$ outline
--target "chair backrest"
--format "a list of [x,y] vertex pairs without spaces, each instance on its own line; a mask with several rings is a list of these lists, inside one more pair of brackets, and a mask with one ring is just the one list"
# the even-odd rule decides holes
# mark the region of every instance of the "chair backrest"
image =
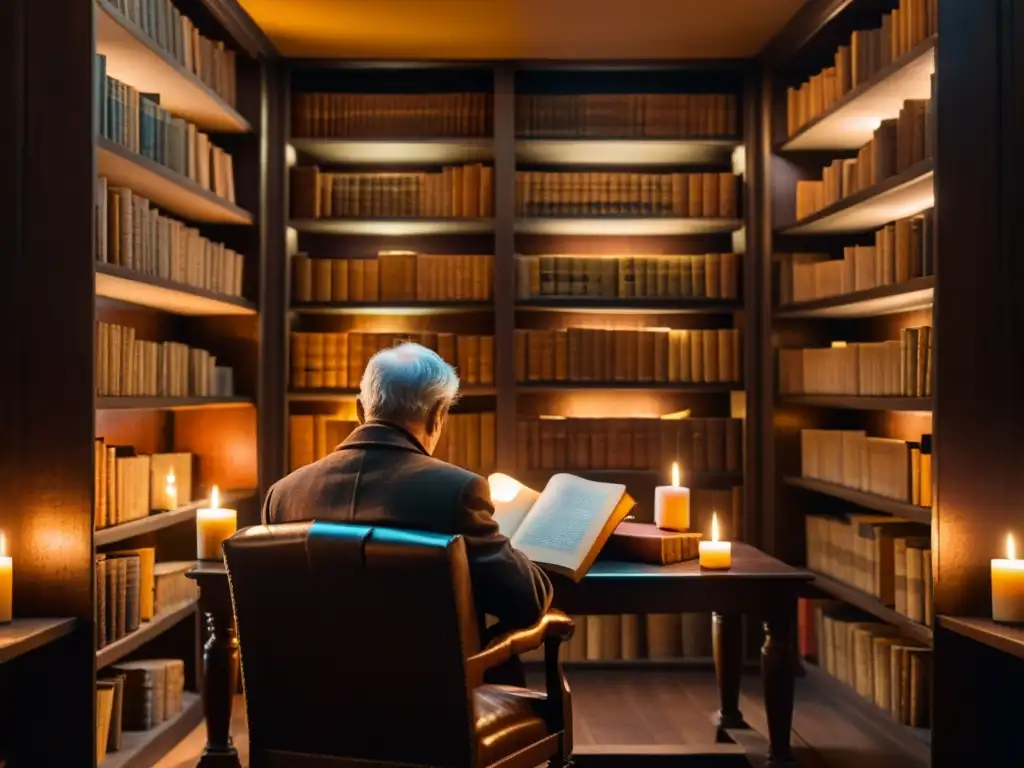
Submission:
[[445,768],[472,764],[474,746],[472,717],[465,659],[480,647],[464,541],[458,536],[323,522],[310,522],[245,528],[224,544],[241,652],[252,751],[286,751]]

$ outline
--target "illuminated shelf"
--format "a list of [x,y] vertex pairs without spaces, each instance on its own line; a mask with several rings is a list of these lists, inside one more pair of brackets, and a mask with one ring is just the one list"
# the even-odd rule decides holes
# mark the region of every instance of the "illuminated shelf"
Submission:
[[349,218],[299,219],[289,221],[289,226],[299,232],[324,234],[402,236],[451,234],[486,234],[494,231],[494,223],[492,219],[436,218],[409,218],[390,219],[380,218],[371,219]]
[[932,408],[932,400],[929,396],[924,398],[891,396],[824,395],[781,395],[780,402],[785,404],[856,410],[881,411],[931,412]]
[[24,619],[15,619],[9,623],[0,625],[0,663],[8,662],[22,655],[45,645],[71,633],[75,627],[76,619],[72,618],[28,618]]
[[166,410],[171,411],[192,410],[206,408],[235,408],[250,407],[254,405],[251,399],[243,397],[182,397],[117,396],[113,397],[97,397],[96,402],[96,410]]
[[638,391],[676,393],[724,393],[743,389],[743,382],[701,383],[675,382],[640,382],[618,381],[601,382],[585,381],[556,381],[550,382],[529,381],[516,383],[517,388],[524,392],[535,392],[612,391]]
[[578,217],[529,217],[517,219],[515,223],[515,232],[523,234],[552,235],[630,235],[641,236],[730,233],[742,228],[744,222],[740,219],[706,218],[642,217],[616,216]]
[[644,138],[640,139],[570,138],[522,138],[516,140],[516,159],[519,163],[539,165],[581,165],[596,166],[609,165],[620,166],[631,165],[642,166],[721,165],[729,163],[733,152],[740,143],[737,138],[703,138],[677,139]]
[[899,174],[826,207],[782,230],[781,234],[802,235],[851,234],[875,229],[895,220],[919,213],[934,206],[933,161],[927,160]]
[[102,137],[97,137],[97,175],[106,177],[110,185],[126,187],[167,211],[195,222],[249,225],[253,223],[252,215],[235,204],[205,189],[187,177]]
[[187,617],[195,615],[197,610],[197,600],[189,600],[175,607],[156,614],[151,620],[141,622],[138,629],[96,651],[96,665],[97,669],[116,663],[137,649],[165,632]]
[[[155,513],[139,519],[97,530],[94,536],[95,545],[99,547],[123,541],[143,534],[152,532],[195,519],[197,510],[209,504],[209,499],[201,499],[168,511]],[[253,490],[221,492],[221,505],[250,498],[256,494]]]
[[802,318],[858,318],[880,316],[930,307],[933,303],[935,276],[927,276],[898,284],[883,286],[847,294],[792,304],[780,308],[775,315],[777,319]]
[[127,84],[144,93],[157,93],[160,97],[160,105],[176,116],[184,118],[204,130],[220,132],[249,132],[253,127],[232,106],[197,76],[183,67],[168,53],[159,48],[137,25],[105,2],[96,2],[96,51],[106,56],[106,74]]
[[394,304],[383,302],[310,303],[296,303],[291,305],[290,311],[299,314],[324,315],[372,315],[409,316],[470,313],[493,310],[493,301],[475,301],[429,302],[425,301]]
[[[546,483],[554,474],[567,473],[602,482],[618,482],[626,485],[643,482],[658,483],[666,476],[664,470],[642,469],[618,469],[614,468],[596,469],[562,468],[560,469],[520,469],[513,475],[519,480],[527,485],[535,484],[540,485]],[[685,475],[683,484],[693,489],[716,488],[743,484],[743,471],[705,471],[694,473],[690,472]]]
[[1024,626],[1000,624],[990,619],[943,616],[938,616],[938,623],[943,628],[970,639],[988,646],[998,651],[1024,659]]
[[403,140],[348,139],[293,138],[289,142],[295,150],[320,163],[354,165],[367,164],[415,165],[420,166],[478,162],[488,160],[493,156],[493,141],[489,138],[466,138],[411,139]]
[[645,313],[650,314],[728,314],[742,309],[742,302],[738,300],[703,299],[687,297],[683,298],[612,298],[577,296],[570,297],[560,296],[549,296],[517,300],[515,309],[524,311],[571,312],[582,312],[606,314],[624,313],[629,314]]
[[[288,393],[288,401],[293,402],[322,402],[351,400],[359,395],[359,390],[355,388],[337,389],[293,390]],[[492,396],[496,394],[496,387],[488,385],[460,385],[459,392],[460,397],[483,396]]]
[[857,588],[821,574],[814,573],[813,586],[827,595],[857,608],[881,620],[898,628],[906,636],[930,646],[932,642],[932,629],[917,622],[885,605],[876,597]]
[[198,694],[186,691],[182,696],[182,710],[150,730],[142,731],[123,731],[121,749],[115,752],[109,752],[98,768],[149,768],[172,749],[199,725],[203,719],[202,697]]
[[810,478],[796,477],[785,477],[784,482],[788,485],[853,503],[865,508],[894,515],[912,522],[930,525],[932,520],[932,509],[928,508],[831,483]]
[[930,99],[932,95],[931,77],[935,69],[936,37],[932,37],[878,72],[866,81],[844,95],[823,114],[808,123],[779,148],[784,151],[817,150],[858,150],[871,140],[874,132],[882,120],[897,118],[905,100]]
[[256,315],[255,305],[243,298],[226,296],[215,292],[167,280],[120,266],[104,263],[96,263],[95,291],[98,296],[153,308],[180,315],[201,316]]

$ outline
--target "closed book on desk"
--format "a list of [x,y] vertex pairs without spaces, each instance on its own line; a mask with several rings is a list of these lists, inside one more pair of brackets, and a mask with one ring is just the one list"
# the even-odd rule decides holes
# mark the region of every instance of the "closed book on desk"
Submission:
[[684,533],[662,530],[651,524],[623,521],[613,532],[601,553],[602,559],[632,562],[640,562],[658,565],[667,565],[698,557],[698,544],[701,539],[701,533]]

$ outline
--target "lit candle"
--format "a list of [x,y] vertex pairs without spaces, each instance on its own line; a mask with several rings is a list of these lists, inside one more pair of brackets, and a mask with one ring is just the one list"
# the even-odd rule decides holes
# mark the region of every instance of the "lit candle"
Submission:
[[672,486],[659,486],[655,488],[654,507],[655,524],[658,528],[685,532],[689,530],[690,524],[690,490],[685,487],[680,487],[680,473],[678,463],[674,462],[672,466]]
[[991,559],[992,611],[993,620],[1008,623],[1024,623],[1024,560],[1017,559],[1015,555],[1015,542],[1012,534],[1007,535],[1007,559]]
[[3,534],[0,534],[0,624],[7,623],[12,620],[13,590],[13,562],[12,557],[6,555],[6,540]]
[[178,502],[176,478],[173,467],[169,469],[166,479],[165,491],[168,509],[172,510],[178,508]]
[[211,494],[211,507],[199,509],[197,513],[197,555],[199,560],[221,561],[223,557],[221,544],[237,530],[237,511],[232,509],[221,509],[219,505],[219,488],[214,484]]
[[701,568],[720,570],[731,568],[731,543],[727,541],[719,541],[719,533],[717,517],[717,513],[713,513],[711,537],[711,541],[700,541],[698,545],[699,555],[699,563]]

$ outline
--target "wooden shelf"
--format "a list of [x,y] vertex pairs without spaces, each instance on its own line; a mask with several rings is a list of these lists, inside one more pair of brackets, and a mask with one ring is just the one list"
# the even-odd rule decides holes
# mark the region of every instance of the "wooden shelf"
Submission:
[[98,768],[149,768],[172,749],[203,721],[202,697],[196,693],[184,692],[181,711],[154,728],[147,731],[124,731],[122,735],[122,748],[115,752],[109,752]]
[[[288,393],[288,401],[293,402],[323,402],[351,400],[358,396],[359,392],[358,388],[346,388],[340,389],[293,390]],[[460,385],[459,390],[460,397],[484,396],[492,396],[496,394],[496,387],[489,385]]]
[[730,163],[732,155],[741,142],[735,138],[696,137],[672,139],[650,138],[629,139],[603,138],[521,138],[516,140],[516,159],[518,163],[536,165],[638,166],[671,166],[698,165],[702,166],[723,165]]
[[190,121],[203,130],[222,132],[249,132],[253,127],[232,106],[197,76],[183,67],[168,53],[159,48],[138,26],[105,2],[98,1],[96,15],[96,51],[106,56],[106,73],[144,93],[159,93],[160,105],[175,115]]
[[846,94],[822,115],[808,123],[779,148],[784,151],[819,150],[858,150],[870,141],[880,121],[897,117],[906,100],[932,98],[931,76],[935,70],[936,37],[931,37]]
[[143,396],[139,397],[123,396],[114,397],[96,397],[96,410],[156,410],[175,411],[192,410],[206,408],[234,408],[251,407],[255,404],[251,399],[243,397],[155,397]]
[[784,481],[787,485],[826,495],[856,504],[865,508],[889,514],[914,522],[930,525],[932,521],[932,509],[861,491],[836,484],[809,478],[795,477],[785,477]]
[[730,314],[743,308],[742,302],[737,300],[728,300],[689,298],[615,298],[589,297],[559,297],[540,297],[517,300],[516,309],[522,311],[573,312],[583,312],[607,314],[623,313],[628,314]]
[[891,396],[887,397],[873,396],[821,395],[784,395],[780,397],[780,403],[791,405],[799,405],[842,409],[875,411],[930,412],[932,408],[932,400],[929,396],[924,398]]
[[934,205],[933,162],[928,160],[916,165],[904,172],[828,206],[782,230],[780,234],[793,235],[822,235],[858,233],[876,229],[890,222],[922,212]]
[[353,165],[384,165],[431,166],[485,161],[493,158],[493,141],[489,138],[466,138],[384,139],[339,139],[293,138],[289,142],[296,151],[319,163]]
[[[175,525],[194,520],[198,509],[208,504],[208,498],[195,501],[172,510],[150,514],[149,516],[117,525],[96,530],[94,537],[95,546],[100,547],[123,541],[144,534],[157,531]],[[250,498],[256,494],[254,490],[222,492],[221,497],[221,505]]]
[[582,381],[578,382],[556,381],[552,382],[528,381],[516,383],[517,388],[524,392],[547,392],[598,391],[640,391],[678,393],[725,393],[743,389],[744,384],[740,382],[728,383],[642,382],[617,381],[603,382]]
[[365,315],[418,316],[483,312],[492,312],[494,306],[492,301],[458,301],[446,302],[442,301],[430,302],[425,301],[395,304],[383,302],[311,303],[296,303],[291,305],[290,311],[298,314],[321,315]]
[[196,613],[198,604],[196,600],[190,600],[176,607],[157,614],[149,622],[142,622],[137,630],[116,641],[105,646],[96,652],[96,668],[100,669],[115,663],[172,627],[184,619]]
[[256,316],[256,306],[243,298],[226,296],[211,291],[182,284],[115,265],[104,263],[96,263],[95,291],[98,296],[148,307],[179,315],[194,316]]
[[857,608],[883,621],[896,627],[907,637],[931,646],[932,641],[932,629],[912,620],[888,606],[884,605],[874,596],[859,589],[824,575],[814,573],[814,587],[832,597]]
[[740,219],[651,217],[627,217],[606,216],[602,217],[531,217],[516,219],[515,232],[522,234],[551,235],[616,235],[629,236],[686,235],[731,233],[742,228],[744,222]]
[[289,221],[289,226],[299,232],[306,233],[346,235],[412,236],[433,235],[486,234],[494,231],[494,219],[432,218],[411,218],[382,219],[331,218],[317,219],[298,219]]
[[842,295],[787,305],[779,309],[775,315],[777,319],[814,318],[861,318],[887,315],[925,308],[933,304],[935,276],[926,276],[900,284],[883,286]]
[[0,625],[0,663],[8,662],[22,655],[45,645],[72,632],[76,623],[75,618],[29,618],[27,619],[15,619],[7,624]]
[[[563,468],[559,469],[519,469],[513,476],[528,485],[532,482],[539,484],[546,483],[554,474],[567,473],[602,482],[620,482],[628,485],[632,481],[649,481],[653,483],[659,482],[659,478],[667,478],[663,470],[648,469],[615,468],[595,469]],[[715,488],[726,485],[743,483],[743,471],[708,471],[707,472],[689,473],[684,476],[682,484],[692,489]]]
[[106,177],[111,185],[126,187],[149,200],[160,208],[194,222],[250,225],[254,222],[252,215],[235,204],[203,188],[191,179],[102,137],[97,137],[97,174]]
[[943,616],[938,616],[938,622],[941,627],[965,637],[988,646],[1000,652],[1024,659],[1024,626],[1000,624],[990,619]]

